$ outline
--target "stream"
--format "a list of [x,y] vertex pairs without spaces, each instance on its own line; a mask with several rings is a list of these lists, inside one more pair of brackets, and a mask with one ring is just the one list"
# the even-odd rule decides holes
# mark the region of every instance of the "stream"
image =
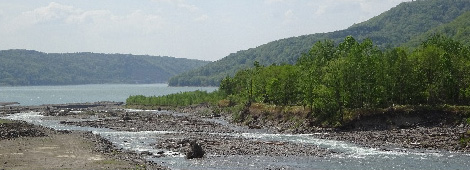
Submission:
[[[205,158],[188,160],[184,158],[184,153],[173,152],[165,150],[156,149],[152,146],[158,138],[162,138],[167,134],[176,134],[183,133],[174,131],[144,131],[136,132],[118,131],[106,128],[83,127],[70,125],[60,124],[60,117],[55,117],[52,120],[50,117],[41,115],[37,112],[30,112],[26,113],[19,113],[3,117],[3,119],[20,120],[34,124],[59,130],[69,130],[90,131],[107,139],[119,148],[140,153],[146,150],[154,155],[145,158],[172,169],[470,169],[470,155],[466,154],[444,151],[439,151],[419,150],[399,148],[390,148],[385,151],[377,149],[363,147],[347,142],[315,138],[313,134],[275,134],[260,130],[238,130],[244,128],[229,124],[229,123],[220,119],[206,119],[206,120],[226,125],[235,130],[235,133],[211,133],[214,135],[232,136],[245,138],[247,140],[289,142],[305,145],[314,145],[332,151],[333,154],[321,157],[309,156],[257,156],[235,155],[224,155],[206,154]],[[171,113],[152,111],[156,114],[171,114]],[[181,114],[175,114],[175,116],[185,116]],[[79,119],[82,121],[91,119]]]

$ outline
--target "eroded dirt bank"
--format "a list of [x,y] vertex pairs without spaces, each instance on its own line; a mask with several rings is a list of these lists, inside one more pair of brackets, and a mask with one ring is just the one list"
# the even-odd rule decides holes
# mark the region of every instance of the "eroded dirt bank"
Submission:
[[[470,152],[470,127],[469,122],[470,116],[466,108],[446,109],[437,109],[424,106],[420,107],[410,107],[392,108],[374,111],[367,111],[368,113],[349,121],[343,125],[336,128],[322,128],[320,124],[314,120],[301,117],[285,117],[278,113],[258,114],[249,109],[248,117],[257,117],[244,122],[248,127],[267,128],[284,133],[307,134],[314,134],[317,138],[345,141],[351,142],[359,145],[374,148],[381,148],[385,150],[395,147],[430,150],[440,150],[464,152]],[[273,115],[279,115],[275,119],[269,118]]]

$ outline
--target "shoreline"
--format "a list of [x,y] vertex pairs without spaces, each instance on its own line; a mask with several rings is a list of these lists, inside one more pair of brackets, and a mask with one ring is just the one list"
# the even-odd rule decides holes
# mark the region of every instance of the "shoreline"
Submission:
[[[247,127],[251,129],[265,129],[270,132],[288,134],[313,134],[316,138],[343,141],[353,143],[364,147],[388,150],[392,147],[400,147],[406,149],[429,150],[438,150],[454,152],[470,153],[470,123],[466,122],[454,123],[459,121],[460,117],[446,118],[445,116],[451,116],[445,113],[427,113],[426,111],[418,110],[418,115],[414,115],[409,113],[403,114],[400,110],[396,112],[387,112],[375,115],[365,116],[342,127],[335,128],[312,126],[314,123],[306,119],[300,122],[295,119],[291,119],[295,121],[281,119],[277,121],[260,116],[255,120],[251,118],[249,122],[240,122],[235,124]],[[201,115],[200,112],[207,112],[204,105],[195,107],[183,107],[176,110],[190,114]],[[220,114],[227,119],[230,115]],[[466,142],[461,141],[462,138],[467,138]]]
[[[152,144],[152,148],[159,150],[167,150],[175,152],[184,153],[188,151],[188,141],[197,141],[209,155],[235,155],[250,156],[254,155],[269,156],[302,156],[325,157],[335,152],[312,145],[306,145],[289,142],[262,141],[227,135],[213,135],[217,134],[243,133],[255,131],[263,131],[263,133],[286,134],[310,134],[316,138],[343,141],[356,144],[360,146],[387,151],[393,148],[413,149],[427,151],[442,151],[470,153],[470,145],[462,146],[459,142],[459,135],[466,135],[470,128],[469,124],[463,124],[456,126],[439,125],[433,126],[419,126],[404,128],[396,128],[381,130],[365,129],[367,130],[354,129],[344,130],[332,128],[325,128],[306,126],[311,122],[305,121],[298,126],[294,126],[292,122],[257,121],[257,123],[245,124],[230,122],[230,115],[222,113],[218,114],[211,114],[213,108],[203,105],[188,107],[167,111],[153,111],[159,114],[147,112],[127,111],[119,104],[108,103],[104,105],[97,103],[91,103],[78,104],[74,103],[65,105],[47,105],[36,107],[19,106],[14,109],[19,112],[32,111],[39,112],[51,119],[64,120],[75,119],[83,119],[83,121],[61,121],[61,123],[79,126],[104,127],[120,131],[171,131],[180,132],[175,134],[171,133],[163,135],[161,139],[157,140]],[[144,160],[147,156],[159,157],[164,155],[154,154],[146,152],[140,153],[132,152],[119,149],[104,138],[87,132],[70,132],[65,131],[53,133],[64,133],[63,136],[81,134],[83,138],[95,144],[99,153],[113,160],[119,160],[133,162],[133,167],[138,165],[163,169],[166,168]],[[0,111],[1,116],[15,112]],[[85,120],[91,117],[99,118],[92,120]]]

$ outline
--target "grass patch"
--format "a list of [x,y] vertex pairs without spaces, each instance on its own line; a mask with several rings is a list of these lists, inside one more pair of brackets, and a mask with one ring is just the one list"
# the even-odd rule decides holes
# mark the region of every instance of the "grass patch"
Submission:
[[11,120],[1,119],[0,120],[0,124],[4,124],[13,123],[15,122]]
[[309,115],[310,109],[306,108],[302,106],[280,106],[261,103],[252,103],[247,109],[242,105],[237,105],[233,107],[227,107],[232,108],[237,107],[237,109],[233,109],[231,113],[232,115],[232,121],[235,122],[242,123],[246,125],[251,123],[252,121],[265,120],[281,123],[286,123],[291,122],[294,128],[298,128],[302,125],[305,120],[310,118]]

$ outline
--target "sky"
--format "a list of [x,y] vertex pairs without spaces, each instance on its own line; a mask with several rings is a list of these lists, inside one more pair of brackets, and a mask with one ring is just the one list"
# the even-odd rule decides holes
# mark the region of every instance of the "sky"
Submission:
[[213,61],[218,60],[232,53],[252,48],[280,39],[310,34],[328,32],[345,29],[354,24],[365,21],[386,11],[407,0],[53,0],[0,0],[0,50],[15,49],[22,49],[35,50],[48,53],[72,53],[76,52],[113,53],[144,55],[165,56]]

